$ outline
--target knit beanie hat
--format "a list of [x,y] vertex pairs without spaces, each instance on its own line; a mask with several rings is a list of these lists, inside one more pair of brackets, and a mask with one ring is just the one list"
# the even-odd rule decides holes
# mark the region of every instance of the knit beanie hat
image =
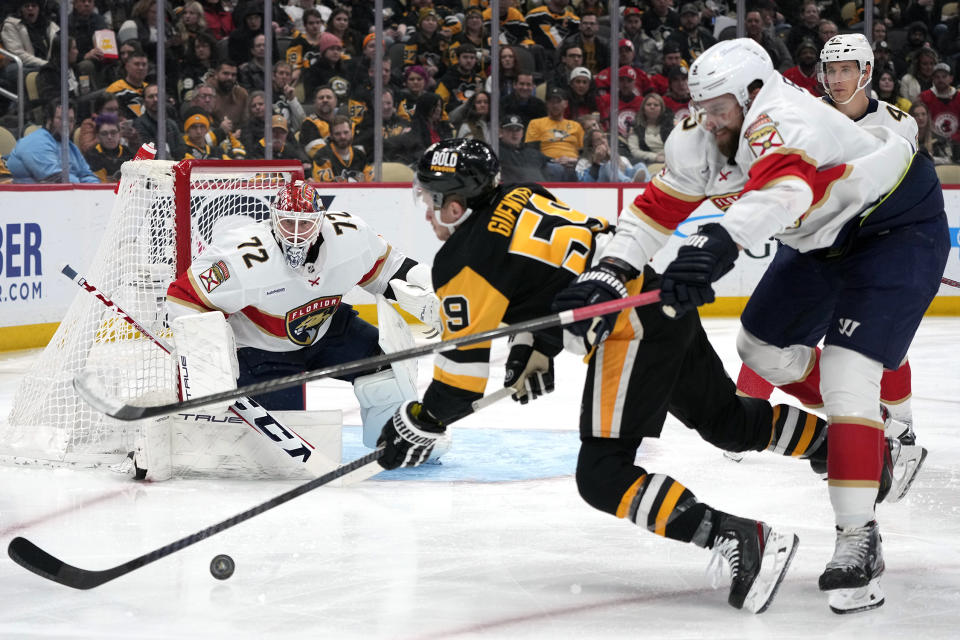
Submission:
[[328,32],[325,32],[321,34],[318,47],[321,54],[331,47],[336,46],[342,47],[343,44],[340,38],[333,34]]

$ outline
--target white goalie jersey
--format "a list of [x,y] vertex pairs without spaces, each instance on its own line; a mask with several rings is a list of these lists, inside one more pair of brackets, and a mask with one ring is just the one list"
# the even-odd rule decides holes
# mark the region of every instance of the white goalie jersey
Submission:
[[319,245],[309,253],[307,262],[297,270],[289,267],[274,236],[269,221],[248,224],[225,231],[195,259],[190,268],[168,287],[167,304],[171,321],[181,314],[220,310],[226,315],[235,335],[238,347],[250,347],[279,352],[293,351],[312,345],[328,331],[330,319],[339,307],[345,294],[356,285],[373,294],[382,294],[406,257],[395,249],[359,218],[344,212],[327,212],[322,222]]

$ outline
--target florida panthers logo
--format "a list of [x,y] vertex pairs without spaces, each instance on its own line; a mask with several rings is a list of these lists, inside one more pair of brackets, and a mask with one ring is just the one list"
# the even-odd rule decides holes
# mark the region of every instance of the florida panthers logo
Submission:
[[317,298],[295,309],[288,311],[285,317],[285,325],[287,336],[293,343],[303,346],[308,346],[314,343],[320,328],[335,312],[341,301],[341,295]]

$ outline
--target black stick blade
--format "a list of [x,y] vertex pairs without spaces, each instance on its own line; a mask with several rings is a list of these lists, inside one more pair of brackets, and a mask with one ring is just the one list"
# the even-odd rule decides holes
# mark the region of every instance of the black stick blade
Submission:
[[8,554],[11,559],[26,569],[42,577],[69,587],[84,590],[93,588],[111,579],[110,571],[94,571],[84,570],[65,563],[42,549],[24,537],[15,537],[8,546]]

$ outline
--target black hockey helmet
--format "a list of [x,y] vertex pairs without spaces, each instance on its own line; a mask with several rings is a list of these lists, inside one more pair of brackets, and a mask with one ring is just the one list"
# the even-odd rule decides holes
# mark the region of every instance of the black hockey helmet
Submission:
[[482,141],[463,138],[455,138],[437,142],[426,149],[417,166],[415,188],[420,188],[419,198],[429,195],[435,210],[442,206],[444,197],[454,195],[461,196],[469,208],[481,204],[491,196],[500,183],[500,163],[492,148]]

